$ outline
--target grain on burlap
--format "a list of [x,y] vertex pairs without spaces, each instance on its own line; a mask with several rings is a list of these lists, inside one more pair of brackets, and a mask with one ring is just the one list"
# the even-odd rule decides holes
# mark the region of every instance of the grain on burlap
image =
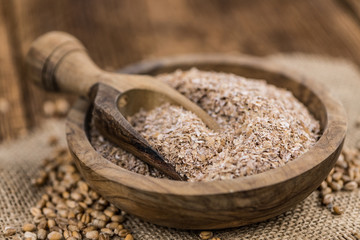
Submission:
[[[341,192],[336,194],[335,203],[346,210],[342,216],[334,216],[320,204],[317,190],[291,210],[279,216],[257,224],[231,229],[214,231],[214,236],[223,239],[355,239],[350,233],[360,232],[360,193],[359,189],[353,192]],[[0,146],[0,228],[11,225],[20,230],[21,224],[32,220],[29,208],[34,205],[43,193],[43,189],[31,186],[30,179],[37,171],[42,159],[50,155],[53,149],[47,143],[49,136],[55,135],[61,139],[60,145],[65,145],[64,121],[52,120],[45,123],[42,128],[37,130],[30,135],[11,143],[5,143]],[[301,72],[309,77],[326,85],[337,98],[341,99],[348,113],[349,123],[349,131],[345,145],[354,146],[360,139],[360,129],[354,128],[356,119],[360,114],[360,96],[358,92],[360,88],[360,73],[354,65],[344,60],[298,54],[290,55],[277,55],[269,57],[272,61]],[[185,231],[156,226],[130,216],[124,225],[133,232],[135,239],[199,239],[197,231]]]

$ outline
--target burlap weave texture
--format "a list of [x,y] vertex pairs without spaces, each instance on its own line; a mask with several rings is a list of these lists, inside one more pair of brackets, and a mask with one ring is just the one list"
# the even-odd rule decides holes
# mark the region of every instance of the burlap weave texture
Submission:
[[[279,216],[264,222],[238,228],[214,231],[214,236],[223,239],[355,239],[351,234],[355,232],[360,232],[360,190],[352,192],[341,192],[336,194],[335,203],[345,209],[344,215],[338,216],[333,215],[320,204],[317,190],[306,199],[291,210]],[[30,180],[39,167],[41,160],[51,154],[52,149],[47,143],[49,136],[55,135],[61,139],[60,144],[65,146],[64,121],[56,120],[49,120],[42,127],[30,135],[10,143],[0,145],[0,227],[9,226],[21,227],[22,223],[32,221],[29,208],[34,205],[43,193],[43,189],[31,186]],[[360,73],[354,65],[344,60],[299,54],[279,55],[267,57],[272,61],[301,72],[307,76],[325,85],[336,97],[342,101],[347,111],[349,120],[349,130],[346,145],[355,146],[360,140],[360,130],[354,127],[356,119],[360,114]],[[134,217],[130,216],[124,225],[132,231],[135,239],[199,239],[197,231],[188,231],[172,229],[156,226],[150,223],[144,222]]]

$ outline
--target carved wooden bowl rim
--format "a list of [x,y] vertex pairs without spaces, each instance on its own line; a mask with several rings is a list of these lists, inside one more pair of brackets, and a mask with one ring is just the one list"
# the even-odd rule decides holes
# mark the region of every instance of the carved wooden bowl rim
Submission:
[[[263,58],[253,57],[240,55],[235,56],[212,54],[205,55],[190,55],[173,57],[146,61],[132,65],[121,70],[121,72],[134,73],[146,73],[170,66],[182,65],[186,65],[190,62],[195,65],[210,64],[216,65],[217,64],[225,65],[227,64],[249,66],[263,70],[279,74],[310,89],[321,101],[325,108],[327,121],[323,128],[323,132],[320,138],[312,148],[296,159],[288,163],[284,166],[269,170],[259,174],[227,180],[217,180],[209,182],[186,182],[163,179],[156,178],[139,174],[126,170],[102,157],[92,146],[87,136],[87,128],[85,123],[89,120],[87,114],[89,105],[80,99],[69,114],[67,122],[67,139],[70,150],[84,165],[96,173],[106,178],[110,181],[117,182],[130,188],[148,192],[163,194],[189,196],[228,194],[264,188],[284,182],[289,181],[317,166],[323,161],[332,155],[342,144],[345,138],[347,126],[347,120],[344,108],[339,102],[332,97],[330,93],[319,84],[312,80],[307,78],[300,74],[286,69],[280,65],[276,65]],[[73,132],[73,118],[83,119],[79,126],[82,131],[78,132]],[[98,164],[102,164],[102,168],[97,168]],[[82,142],[80,150],[78,142]],[[74,110],[77,105],[78,109]]]

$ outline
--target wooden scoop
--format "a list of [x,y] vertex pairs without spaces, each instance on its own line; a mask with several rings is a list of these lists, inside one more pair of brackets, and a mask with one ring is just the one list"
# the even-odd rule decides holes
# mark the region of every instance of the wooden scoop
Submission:
[[32,79],[47,90],[74,93],[86,98],[93,103],[92,117],[98,130],[109,139],[127,151],[174,179],[179,180],[186,180],[175,171],[174,167],[166,163],[163,158],[130,124],[125,117],[134,114],[141,108],[148,110],[163,103],[168,102],[182,106],[186,109],[193,112],[202,119],[208,127],[215,130],[219,129],[218,125],[210,116],[194,103],[169,86],[150,76],[121,74],[104,71],[94,64],[87,54],[85,48],[75,37],[63,32],[50,32],[40,37],[34,41],[27,55],[27,61]]

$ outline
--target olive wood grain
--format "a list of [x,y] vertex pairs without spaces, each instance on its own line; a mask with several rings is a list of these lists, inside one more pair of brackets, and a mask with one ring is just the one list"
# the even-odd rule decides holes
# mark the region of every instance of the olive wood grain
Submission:
[[[125,117],[130,113],[135,113],[140,107],[144,107],[148,109],[166,101],[180,105],[196,114],[211,128],[215,130],[219,128],[216,122],[199,107],[188,99],[167,85],[151,77],[147,76],[119,74],[107,72],[102,70],[94,64],[87,54],[83,45],[74,37],[66,33],[60,32],[51,32],[39,37],[31,46],[27,56],[27,61],[31,78],[38,84],[50,91],[60,91],[74,93],[83,97],[91,99],[94,104],[94,115],[95,123],[99,129],[106,137],[147,163],[153,166],[162,172],[176,180],[183,180],[187,179],[178,174],[173,166],[170,166],[164,159],[128,122]],[[137,102],[139,104],[126,104],[122,108],[121,114],[118,107],[118,99],[123,96],[126,96],[129,103]],[[126,94],[134,91],[139,94]],[[156,98],[160,100],[151,101]],[[150,92],[154,93],[149,95]]]
[[129,67],[123,70],[128,73],[145,74],[155,74],[194,67],[205,70],[211,70],[235,73],[250,78],[258,78],[267,80],[271,84],[288,89],[301,101],[307,106],[310,111],[320,122],[322,133],[315,145],[305,153],[293,161],[284,166],[255,175],[229,180],[218,180],[210,182],[186,182],[155,178],[134,173],[124,169],[110,162],[99,153],[94,150],[87,136],[90,128],[91,112],[89,104],[80,99],[72,109],[68,117],[66,131],[69,148],[81,173],[91,187],[112,203],[127,212],[147,221],[165,226],[187,229],[215,229],[239,226],[261,221],[283,213],[301,201],[317,188],[329,173],[336,161],[341,151],[346,132],[347,121],[343,107],[321,86],[309,79],[259,58],[243,56],[233,56],[213,55],[199,56],[195,55],[156,60],[144,62]]

